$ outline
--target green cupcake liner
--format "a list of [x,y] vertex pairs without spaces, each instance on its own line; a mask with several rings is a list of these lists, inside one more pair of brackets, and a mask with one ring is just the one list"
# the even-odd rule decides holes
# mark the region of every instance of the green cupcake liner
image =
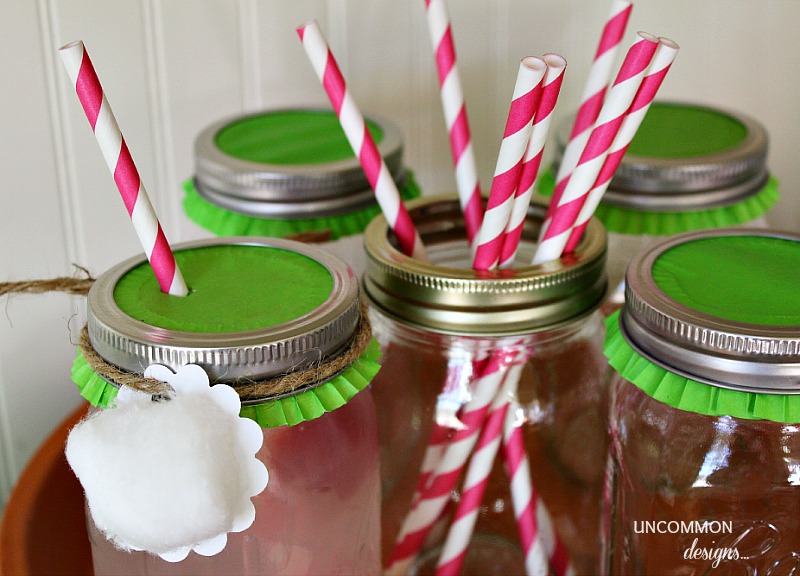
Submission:
[[106,381],[93,370],[86,360],[81,350],[79,349],[71,370],[71,378],[78,388],[82,397],[94,406],[104,408],[111,406],[118,393],[119,389]]
[[[359,392],[368,386],[380,369],[378,360],[381,355],[378,342],[373,338],[367,348],[351,366],[328,382],[294,395],[264,402],[256,405],[243,406],[239,415],[252,419],[264,428],[284,426],[293,426],[302,422],[313,420],[344,405]],[[105,408],[111,406],[118,392],[117,388],[106,381],[93,371],[79,350],[73,364],[72,379],[79,389],[82,396],[94,406]]]
[[[371,220],[381,211],[377,203],[347,214],[313,218],[295,219],[260,218],[231,211],[215,205],[202,197],[197,191],[193,179],[189,179],[182,185],[186,194],[183,201],[184,211],[191,220],[210,232],[220,237],[231,236],[253,236],[282,237],[312,231],[331,231],[331,240],[362,233]],[[407,201],[419,197],[421,192],[412,172],[408,169],[406,183],[399,191],[402,199]]]
[[[750,197],[732,205],[703,210],[679,212],[652,212],[635,210],[602,204],[598,205],[595,215],[604,225],[609,232],[633,235],[668,236],[695,230],[736,226],[752,221],[768,212],[780,197],[778,181],[771,175],[767,182],[759,192]],[[552,170],[548,170],[541,175],[537,184],[537,194],[550,198],[555,186],[555,175]]]
[[671,372],[655,364],[634,350],[622,335],[619,325],[619,310],[606,319],[607,330],[604,351],[610,365],[624,378],[655,399],[677,409],[712,416],[730,416],[738,418],[767,420],[784,423],[800,423],[800,395],[778,394],[761,394],[727,389],[699,382]]
[[243,406],[241,416],[247,417],[255,421],[264,428],[283,426],[293,426],[302,422],[313,420],[344,405],[354,396],[368,386],[380,369],[378,359],[381,355],[378,342],[373,338],[367,348],[349,368],[326,383],[298,394],[265,402],[257,405]]

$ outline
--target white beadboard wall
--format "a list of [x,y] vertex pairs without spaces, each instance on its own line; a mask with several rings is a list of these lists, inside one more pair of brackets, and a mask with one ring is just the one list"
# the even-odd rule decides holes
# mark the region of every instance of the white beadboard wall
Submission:
[[[20,280],[73,274],[73,262],[99,274],[118,261],[141,251],[109,174],[55,50],[75,38],[84,40],[169,239],[175,243],[199,235],[181,213],[181,183],[193,170],[192,146],[195,135],[210,122],[233,113],[283,105],[328,104],[294,32],[297,25],[316,17],[325,32],[360,107],[392,118],[404,132],[407,165],[414,169],[426,193],[455,190],[422,0],[117,0],[0,0],[2,67],[0,154],[0,280]],[[782,183],[783,198],[770,216],[774,227],[800,230],[800,169],[796,157],[800,144],[800,124],[797,120],[800,56],[796,33],[800,4],[797,0],[638,0],[626,33],[626,45],[638,29],[674,39],[683,47],[659,96],[703,102],[747,112],[764,122],[771,137],[770,167]],[[520,57],[557,51],[569,61],[556,118],[561,118],[576,107],[610,0],[450,0],[449,6],[482,183],[489,184]],[[6,297],[0,317],[0,507],[21,471],[42,440],[80,400],[69,378],[77,331],[84,321],[83,298],[57,295]]]

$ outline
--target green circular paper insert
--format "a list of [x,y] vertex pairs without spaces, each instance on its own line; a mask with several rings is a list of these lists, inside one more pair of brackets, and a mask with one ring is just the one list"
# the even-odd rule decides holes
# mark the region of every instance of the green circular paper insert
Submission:
[[652,275],[655,282],[666,295],[689,308],[715,317],[732,321],[775,326],[800,326],[800,283],[797,278],[800,267],[800,242],[768,236],[754,235],[730,235],[698,239],[672,247],[659,256],[653,264]]
[[627,154],[644,157],[677,158],[699,157],[724,152],[740,145],[748,135],[748,129],[742,122],[726,113],[713,109],[688,105],[655,102],[650,107],[627,151]]
[[[335,113],[331,112],[308,110],[284,110],[250,116],[232,122],[221,129],[215,137],[216,144],[222,152],[239,159],[264,164],[283,165],[320,164],[355,158]],[[367,121],[368,130],[378,145],[382,139],[382,130],[373,122]]]
[[285,249],[250,245],[219,245],[176,251],[175,258],[191,292],[187,297],[170,296],[161,292],[149,263],[145,262],[126,273],[115,286],[114,299],[123,312],[136,319],[151,325],[167,329],[192,332],[221,333],[254,330],[278,325],[303,316],[327,301],[333,289],[333,279],[327,268],[311,258]]

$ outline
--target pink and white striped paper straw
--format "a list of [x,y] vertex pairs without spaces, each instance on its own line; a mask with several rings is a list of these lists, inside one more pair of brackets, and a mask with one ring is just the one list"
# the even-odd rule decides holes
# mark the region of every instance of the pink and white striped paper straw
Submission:
[[550,569],[555,576],[566,576],[573,573],[566,550],[554,529],[548,512],[538,495],[531,481],[530,468],[518,415],[520,408],[518,401],[514,397],[510,400],[503,431],[503,456],[510,479],[510,490],[525,559],[526,573],[529,576],[550,574]]
[[547,66],[542,59],[534,57],[525,57],[520,64],[516,82],[486,209],[481,227],[475,241],[475,252],[473,268],[477,270],[490,270],[498,265],[504,234],[514,201],[514,195],[518,182],[522,161],[530,135],[533,116],[541,96],[541,85]]
[[483,373],[488,356],[479,360],[473,357],[474,352],[466,352],[462,354],[453,354],[448,361],[446,377],[443,387],[438,395],[435,410],[436,416],[420,469],[414,495],[412,508],[426,491],[430,480],[445,452],[451,436],[455,430],[465,429],[465,425],[458,418],[458,414],[465,403],[471,398],[470,389],[470,384],[476,376]]
[[635,41],[629,49],[605,102],[576,167],[569,179],[561,197],[556,204],[551,218],[547,220],[540,234],[539,245],[533,259],[533,265],[560,258],[571,230],[593,184],[598,176],[615,137],[643,79],[645,73],[652,60],[659,41],[655,36],[640,31]]
[[552,113],[559,95],[567,62],[564,58],[556,54],[547,54],[542,57],[547,66],[542,85],[542,96],[534,115],[531,132],[523,159],[521,171],[510,216],[504,235],[500,259],[500,268],[507,268],[512,266],[518,248],[535,183],[539,170],[545,145],[553,118]]
[[383,214],[398,239],[402,252],[407,255],[422,260],[427,260],[423,244],[403,203],[394,181],[372,137],[367,129],[363,116],[347,88],[345,80],[331,51],[316,21],[313,20],[296,29],[309,59],[331,102],[346,136],[372,187]]
[[455,169],[456,183],[462,211],[464,216],[468,240],[472,243],[479,230],[483,216],[483,204],[465,102],[457,66],[456,54],[451,25],[446,6],[445,0],[425,0],[428,26],[436,62],[442,105]]
[[398,576],[406,574],[422,547],[426,538],[449,501],[452,490],[456,487],[462,471],[476,444],[489,412],[489,408],[504,380],[509,365],[516,360],[517,352],[509,347],[497,352],[484,364],[481,373],[473,382],[471,399],[465,404],[460,419],[464,427],[454,432],[434,473],[429,476],[425,493],[415,496],[416,506],[409,511],[398,537],[385,574]]
[[423,459],[418,477],[412,502],[412,508],[416,505],[428,489],[436,469],[446,450],[453,429],[451,428],[434,423],[430,438]]
[[625,0],[614,0],[608,17],[604,26],[575,118],[569,140],[565,148],[559,167],[555,187],[546,219],[551,217],[567,183],[569,176],[577,164],[602,107],[607,88],[612,76],[613,67],[632,9],[632,2]]
[[515,391],[522,369],[522,364],[515,364],[509,368],[502,386],[493,399],[487,419],[469,463],[461,492],[461,497],[439,559],[436,576],[457,576],[464,561],[477,518],[481,502],[487,486],[492,467],[500,446],[510,395]]
[[103,156],[110,170],[127,210],[138,238],[153,269],[162,292],[177,296],[187,296],[188,290],[146,191],[90,59],[82,41],[75,41],[60,48],[59,52],[65,68],[72,82]]
[[613,176],[655,97],[657,92],[678,52],[679,46],[674,42],[665,38],[659,38],[659,45],[637,93],[610,148],[608,155],[584,204],[577,218],[564,249],[565,254],[574,251],[590,219],[600,202]]

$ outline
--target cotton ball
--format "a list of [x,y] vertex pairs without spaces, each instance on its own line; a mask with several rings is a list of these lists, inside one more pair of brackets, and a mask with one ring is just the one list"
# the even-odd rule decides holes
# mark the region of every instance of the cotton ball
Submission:
[[180,560],[193,546],[201,553],[217,553],[225,544],[225,532],[244,529],[252,523],[253,507],[249,497],[261,491],[266,484],[266,469],[253,456],[260,446],[261,430],[255,422],[238,418],[238,395],[234,404],[220,389],[209,388],[206,377],[205,387],[174,385],[176,392],[171,399],[156,402],[144,394],[130,395],[115,408],[100,411],[77,425],[70,434],[66,451],[67,459],[84,487],[91,515],[99,530],[119,548],[146,550],[172,560]]

